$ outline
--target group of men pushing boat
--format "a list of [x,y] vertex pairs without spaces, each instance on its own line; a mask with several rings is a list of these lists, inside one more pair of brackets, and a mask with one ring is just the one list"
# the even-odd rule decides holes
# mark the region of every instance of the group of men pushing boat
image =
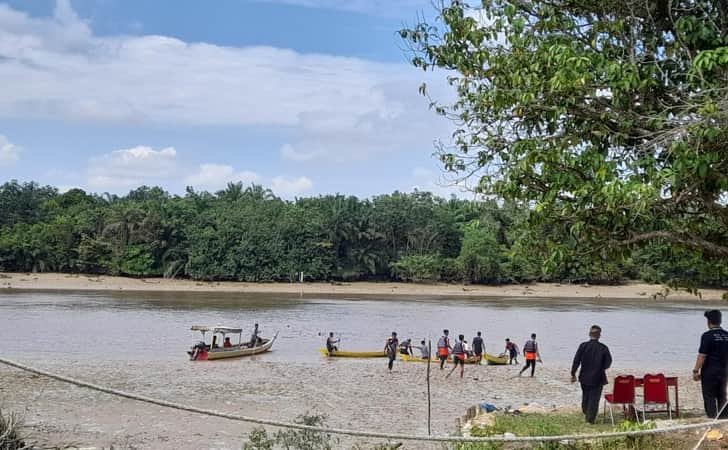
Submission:
[[[445,329],[437,344],[436,354],[440,364],[440,369],[443,370],[445,362],[452,357],[454,366],[448,376],[460,365],[460,376],[463,377],[464,371],[464,365],[466,361],[480,364],[485,354],[485,344],[480,330],[472,340],[472,346],[468,345],[464,335],[460,334],[455,342],[451,342],[449,329]],[[421,340],[419,345],[413,345],[411,337],[401,342],[396,332],[392,332],[391,336],[387,339],[383,350],[388,358],[388,369],[391,371],[398,354],[415,357],[415,350],[419,353],[418,359],[428,360],[432,357],[431,350],[425,340]],[[519,375],[531,367],[531,376],[534,376],[536,360],[540,361],[540,356],[536,339],[536,334],[531,334],[531,339],[526,342],[523,348],[526,363]],[[506,358],[509,364],[518,364],[519,349],[508,337],[505,341],[505,352],[500,356]],[[331,331],[326,341],[326,349],[330,357],[338,350],[339,341]]]

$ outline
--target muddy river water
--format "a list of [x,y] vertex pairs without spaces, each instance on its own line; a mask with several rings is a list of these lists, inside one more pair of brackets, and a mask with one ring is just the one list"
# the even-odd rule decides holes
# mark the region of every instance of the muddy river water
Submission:
[[263,336],[280,332],[274,351],[264,357],[268,361],[314,362],[322,360],[317,351],[329,330],[341,336],[341,349],[356,350],[379,349],[391,331],[397,331],[401,338],[432,339],[434,346],[442,328],[449,328],[454,336],[462,332],[470,340],[478,330],[483,332],[489,352],[502,352],[505,337],[509,337],[521,347],[531,332],[537,332],[544,360],[564,363],[570,361],[576,344],[583,339],[589,325],[596,323],[603,327],[603,341],[609,345],[615,358],[627,365],[652,364],[681,366],[694,355],[698,339],[705,325],[701,312],[709,306],[702,303],[658,303],[643,299],[633,301],[528,299],[303,298],[281,296],[163,293],[92,293],[2,292],[0,296],[0,340],[5,343],[4,354],[32,354],[35,358],[130,359],[179,360],[195,337],[188,329],[194,324],[242,326],[247,339],[254,323],[260,323]]
[[[326,412],[332,426],[423,433],[424,364],[399,364],[393,374],[386,373],[385,360],[326,360],[317,352],[330,330],[340,335],[342,350],[379,350],[391,331],[414,340],[431,339],[435,343],[443,327],[472,339],[476,331],[483,331],[489,352],[500,353],[508,336],[521,347],[531,331],[537,333],[544,362],[533,381],[514,378],[517,368],[468,367],[464,380],[447,379],[437,370],[433,377],[433,404],[437,411],[433,426],[438,433],[450,432],[455,419],[470,405],[485,400],[513,406],[531,401],[557,406],[578,404],[578,389],[568,382],[568,367],[578,343],[585,339],[588,327],[595,322],[603,327],[603,340],[611,349],[615,362],[615,371],[638,368],[647,372],[661,371],[680,376],[688,376],[705,323],[701,311],[720,305],[696,302],[656,302],[646,299],[612,300],[402,298],[303,298],[280,295],[0,291],[0,339],[2,356],[99,383],[152,396],[242,414],[289,420],[305,412]],[[237,448],[249,426],[167,411],[44,380],[0,366],[0,408],[23,409],[31,425],[44,434],[89,445],[146,448]],[[188,362],[185,352],[196,337],[188,330],[192,324],[243,326],[246,338],[257,321],[264,337],[280,332],[272,352],[252,358],[217,362]],[[694,386],[682,381],[681,402],[698,404]]]

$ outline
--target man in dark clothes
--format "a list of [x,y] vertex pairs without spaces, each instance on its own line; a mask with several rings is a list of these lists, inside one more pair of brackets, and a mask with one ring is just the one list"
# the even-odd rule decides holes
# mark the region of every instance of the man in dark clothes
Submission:
[[390,372],[392,371],[394,360],[395,362],[397,354],[399,347],[399,342],[396,332],[392,332],[391,338],[388,338],[385,344],[384,350],[388,357],[388,368]]
[[716,310],[704,312],[709,330],[702,334],[699,351],[693,372],[693,380],[701,381],[701,385],[705,411],[709,418],[714,418],[720,413],[721,418],[728,417],[728,408],[724,408],[726,401],[726,383],[728,379],[728,333],[721,328],[722,316],[720,311]]
[[484,342],[482,336],[482,334],[479,330],[476,337],[472,341],[473,351],[477,361],[477,364],[481,364],[482,357],[485,350],[484,346]]
[[581,367],[578,378],[582,389],[582,409],[588,423],[594,424],[598,412],[603,386],[607,384],[606,370],[611,366],[612,358],[607,346],[599,342],[601,335],[601,328],[594,324],[590,329],[589,334],[590,340],[581,344],[578,349],[574,358],[571,371],[571,382],[577,382],[576,372]]

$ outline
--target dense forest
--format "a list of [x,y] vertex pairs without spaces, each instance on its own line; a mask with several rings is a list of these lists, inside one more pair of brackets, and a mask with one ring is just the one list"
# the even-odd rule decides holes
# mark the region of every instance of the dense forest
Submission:
[[659,240],[631,249],[629,255],[616,261],[608,259],[608,255],[582,248],[579,241],[567,231],[531,219],[528,208],[490,200],[476,201],[438,198],[427,192],[395,193],[364,199],[339,194],[284,201],[259,185],[231,184],[217,193],[199,192],[189,188],[184,196],[171,195],[157,187],[140,187],[123,196],[90,194],[76,188],[61,194],[55,187],[11,181],[0,186],[0,270],[22,272],[76,272],[144,277],[161,276],[204,280],[295,281],[303,271],[306,281],[341,280],[396,280],[422,282],[504,283],[529,281],[610,282],[638,279],[653,282],[675,282],[706,286],[728,286],[728,263],[705,261],[697,251],[678,249]]

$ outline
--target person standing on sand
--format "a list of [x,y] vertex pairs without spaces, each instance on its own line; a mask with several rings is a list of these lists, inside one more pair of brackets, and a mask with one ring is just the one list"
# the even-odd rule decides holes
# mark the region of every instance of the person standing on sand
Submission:
[[601,328],[597,325],[592,325],[589,331],[589,341],[580,344],[574,358],[571,370],[571,383],[577,382],[576,372],[580,368],[578,379],[581,385],[582,393],[582,410],[588,423],[594,424],[598,411],[603,387],[607,382],[606,370],[612,365],[612,358],[608,347],[599,341],[601,334]]
[[391,373],[393,364],[397,356],[397,353],[399,349],[399,343],[396,332],[392,332],[391,337],[387,339],[384,349],[388,357],[388,368]]
[[464,339],[464,335],[458,335],[458,340],[453,347],[453,360],[454,366],[452,370],[447,374],[446,378],[450,376],[455,369],[460,365],[460,377],[463,378],[464,374],[464,368],[465,360],[467,356],[467,352],[465,343]]
[[449,335],[449,330],[445,329],[442,336],[438,341],[437,353],[440,360],[440,369],[443,370],[444,368],[444,364],[448,358],[452,348],[450,344]]
[[505,343],[506,343],[505,348],[505,352],[509,357],[509,365],[514,364],[518,365],[519,364],[517,360],[518,352],[518,348],[515,343],[511,342],[509,338],[506,338]]
[[485,351],[484,339],[480,336],[482,335],[481,331],[477,331],[477,336],[473,338],[472,343],[472,347],[474,355],[477,361],[477,364],[480,365],[482,360],[483,355]]
[[716,418],[719,414],[721,418],[728,417],[728,411],[726,407],[726,384],[728,380],[728,332],[721,327],[722,315],[719,310],[711,310],[704,313],[707,320],[708,331],[704,332],[701,338],[699,351],[693,371],[693,380],[701,382],[702,393],[706,415],[710,418]]
[[536,362],[538,359],[540,362],[540,355],[537,342],[536,344],[536,333],[531,334],[531,339],[526,342],[523,349],[526,361],[526,365],[523,367],[519,373],[519,377],[531,366],[531,377],[533,377],[535,372]]

